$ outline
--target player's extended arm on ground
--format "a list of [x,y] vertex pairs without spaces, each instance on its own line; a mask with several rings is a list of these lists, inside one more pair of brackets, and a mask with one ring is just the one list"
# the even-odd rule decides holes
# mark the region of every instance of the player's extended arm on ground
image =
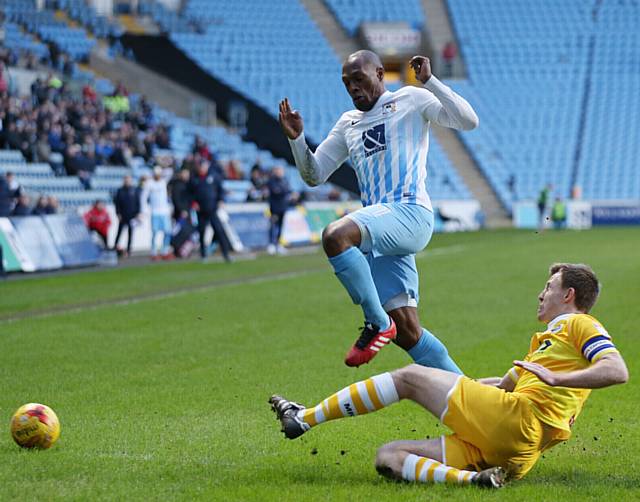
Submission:
[[442,126],[462,130],[472,130],[478,126],[479,120],[477,115],[469,103],[450,88],[438,80],[431,72],[430,59],[423,56],[414,56],[410,63],[414,70],[417,79],[423,83],[425,88],[433,93],[437,99],[429,103],[424,103],[425,107],[424,111],[427,119]]
[[593,364],[585,369],[568,372],[555,372],[550,370],[539,364],[526,361],[514,361],[514,365],[522,368],[534,374],[541,380],[549,385],[576,388],[581,388],[596,389],[627,382],[629,376],[626,365],[622,357],[617,353],[610,353],[603,356]]
[[325,182],[334,171],[346,160],[348,153],[345,141],[335,127],[324,141],[319,145],[314,155],[306,143],[303,130],[303,120],[299,113],[292,109],[287,97],[279,104],[279,120],[283,131],[288,138],[295,162],[302,178],[310,186],[316,186]]

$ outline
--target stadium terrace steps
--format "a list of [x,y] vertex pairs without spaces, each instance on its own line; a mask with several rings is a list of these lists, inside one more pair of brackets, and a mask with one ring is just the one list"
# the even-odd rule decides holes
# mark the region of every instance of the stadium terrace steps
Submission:
[[119,15],[118,19],[123,28],[127,33],[138,34],[148,34],[147,28],[140,23],[134,16],[130,15]]
[[338,21],[333,14],[327,7],[323,1],[313,0],[299,0],[303,6],[317,25],[340,59],[343,62],[348,56],[360,48],[358,44],[351,38],[344,28]]
[[[453,41],[459,46],[455,33],[452,26],[445,0],[421,0],[422,7],[425,13],[426,23],[426,30],[430,39],[431,45],[436,63],[434,66],[436,72],[440,71],[438,67],[441,61],[441,55],[444,48],[448,42]],[[461,55],[459,50],[458,58],[459,64],[454,65],[452,78],[466,78],[466,72]]]
[[431,129],[433,134],[442,147],[448,157],[475,199],[479,202],[485,217],[486,225],[490,228],[502,228],[511,226],[510,218],[491,187],[462,142],[457,131],[439,126],[434,124]]

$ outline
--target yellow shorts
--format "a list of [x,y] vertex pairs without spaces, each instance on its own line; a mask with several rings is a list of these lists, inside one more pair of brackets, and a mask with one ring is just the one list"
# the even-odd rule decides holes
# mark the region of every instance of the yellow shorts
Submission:
[[444,464],[461,469],[480,470],[495,466],[503,466],[512,478],[517,479],[525,475],[534,465],[541,453],[544,429],[542,424],[533,413],[533,404],[522,394],[510,393],[496,387],[485,385],[462,376],[449,394],[447,408],[443,414],[442,422],[455,433],[444,437],[443,446]]

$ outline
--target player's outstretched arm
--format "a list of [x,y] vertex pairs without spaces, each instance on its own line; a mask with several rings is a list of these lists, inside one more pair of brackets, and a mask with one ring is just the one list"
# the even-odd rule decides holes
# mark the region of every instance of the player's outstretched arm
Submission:
[[422,56],[414,56],[409,63],[415,71],[416,79],[423,83],[424,87],[434,94],[423,93],[427,95],[417,104],[421,109],[425,118],[442,126],[462,130],[472,130],[478,126],[479,120],[477,115],[469,103],[463,98],[437,79],[432,73],[429,58]]
[[295,162],[302,178],[310,186],[316,186],[325,182],[334,171],[346,160],[348,153],[346,143],[340,129],[337,124],[325,140],[317,148],[315,154],[309,149],[305,139],[303,121],[301,115],[292,108],[287,97],[279,103],[279,120],[283,131],[288,138]]
[[514,361],[514,365],[524,369],[534,374],[541,380],[549,385],[565,387],[596,389],[618,384],[626,383],[629,377],[628,370],[624,361],[619,353],[611,353],[603,356],[592,365],[585,369],[568,372],[555,372],[550,370],[539,364],[526,361]]

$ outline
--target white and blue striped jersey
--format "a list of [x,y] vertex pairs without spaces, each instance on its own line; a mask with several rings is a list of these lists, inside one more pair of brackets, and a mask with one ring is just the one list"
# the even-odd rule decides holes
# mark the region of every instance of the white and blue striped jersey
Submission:
[[296,164],[305,182],[313,186],[323,183],[348,158],[356,173],[361,193],[361,201],[364,206],[380,203],[394,202],[416,204],[432,209],[431,202],[427,190],[427,160],[430,122],[453,128],[467,130],[475,128],[479,120],[470,104],[433,76],[423,88],[408,86],[394,92],[386,91],[370,111],[351,110],[343,114],[325,140],[319,145],[314,155],[308,148],[303,135],[290,142]]

